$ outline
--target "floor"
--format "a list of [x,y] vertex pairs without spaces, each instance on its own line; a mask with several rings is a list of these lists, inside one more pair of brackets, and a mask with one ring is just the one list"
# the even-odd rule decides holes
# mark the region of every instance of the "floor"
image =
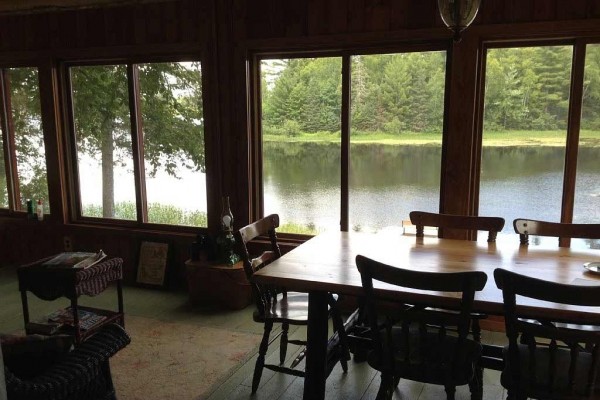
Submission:
[[[125,314],[150,317],[167,321],[182,322],[243,332],[262,334],[262,326],[252,321],[252,307],[237,311],[222,310],[212,306],[190,306],[185,292],[173,292],[132,287],[124,287]],[[267,400],[301,399],[303,391],[303,379],[265,370],[257,393],[251,397],[251,383],[256,354],[220,383],[206,400],[233,400],[244,399]],[[379,375],[365,363],[356,363],[350,360],[348,373],[344,374],[338,363],[327,381],[326,392],[326,399],[368,400],[375,398],[380,382]],[[2,306],[0,310],[0,332],[11,332],[21,329],[23,325],[21,303],[16,278],[15,268],[0,268],[0,293],[2,297]],[[393,399],[422,400],[445,399],[443,387],[402,380]],[[484,374],[484,400],[498,400],[506,398],[506,393],[500,385],[498,372],[486,370]],[[69,305],[65,299],[52,302],[42,301],[29,294],[31,319],[55,310],[58,306]],[[94,298],[83,297],[80,304],[116,309],[116,292],[113,287]],[[483,332],[483,340],[500,345],[504,340],[504,333]],[[468,387],[457,387],[457,399],[470,399]],[[275,342],[269,349],[268,358],[274,362],[279,352]],[[305,329],[299,327],[289,336],[294,337],[305,337]],[[293,359],[300,350],[291,345],[287,357]]]

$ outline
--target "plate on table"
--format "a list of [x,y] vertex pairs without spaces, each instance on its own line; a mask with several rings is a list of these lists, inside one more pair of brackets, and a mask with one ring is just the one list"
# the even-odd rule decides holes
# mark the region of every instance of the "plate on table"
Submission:
[[589,262],[584,264],[584,268],[593,273],[595,273],[600,274],[600,262]]

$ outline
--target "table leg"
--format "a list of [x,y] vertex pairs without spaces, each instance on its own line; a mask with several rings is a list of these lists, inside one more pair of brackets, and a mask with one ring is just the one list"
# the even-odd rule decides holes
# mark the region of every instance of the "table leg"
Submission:
[[315,400],[324,399],[325,395],[325,387],[327,374],[326,369],[327,344],[328,340],[328,294],[325,292],[309,292],[307,338],[307,349],[303,399],[308,400]]

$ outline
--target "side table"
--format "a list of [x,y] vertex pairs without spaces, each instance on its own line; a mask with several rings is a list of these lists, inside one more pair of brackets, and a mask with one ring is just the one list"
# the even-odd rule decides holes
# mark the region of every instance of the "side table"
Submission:
[[[73,268],[67,269],[49,268],[41,264],[52,257],[16,268],[23,309],[23,314],[26,332],[30,319],[27,295],[28,290],[41,299],[51,301],[63,297],[68,298],[71,302],[71,308],[73,316],[73,329],[76,343],[80,343],[100,327],[111,322],[116,322],[124,327],[124,319],[122,285],[122,268],[123,260],[119,258],[109,259],[84,269]],[[95,296],[103,292],[113,281],[117,283],[118,311],[105,310],[89,307],[82,307],[78,305],[78,297],[82,295]],[[101,322],[86,330],[80,329],[79,310],[89,311],[105,317]]]
[[187,260],[185,263],[190,300],[194,304],[213,302],[230,309],[242,309],[249,305],[252,301],[252,290],[247,278],[241,261],[233,265],[217,264],[206,261],[197,261]]

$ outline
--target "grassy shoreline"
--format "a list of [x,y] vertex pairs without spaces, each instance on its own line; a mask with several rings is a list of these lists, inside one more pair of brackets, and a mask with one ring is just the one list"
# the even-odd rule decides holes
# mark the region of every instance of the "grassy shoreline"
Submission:
[[[564,147],[566,143],[566,131],[545,131],[541,132],[531,131],[508,131],[504,132],[485,132],[483,147],[536,146]],[[351,137],[351,144],[372,144],[395,145],[428,146],[441,146],[441,135],[437,133],[403,133],[399,135],[376,132],[358,134]],[[340,133],[319,132],[317,133],[302,133],[296,136],[286,136],[265,134],[263,138],[265,142],[302,143],[340,143]],[[589,147],[600,147],[600,131],[582,130],[580,134],[580,146]]]

